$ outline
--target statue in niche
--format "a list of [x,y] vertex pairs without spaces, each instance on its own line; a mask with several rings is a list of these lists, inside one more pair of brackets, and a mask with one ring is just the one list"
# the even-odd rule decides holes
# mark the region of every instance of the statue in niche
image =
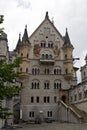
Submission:
[[60,52],[60,50],[57,45],[54,45],[53,50],[55,55],[59,56]]
[[37,57],[40,53],[40,48],[39,44],[35,44],[34,47],[34,53]]

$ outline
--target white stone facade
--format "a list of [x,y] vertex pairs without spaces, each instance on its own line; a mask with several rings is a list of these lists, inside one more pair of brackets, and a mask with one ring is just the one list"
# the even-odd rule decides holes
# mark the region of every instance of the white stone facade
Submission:
[[74,104],[79,108],[80,108],[86,112],[87,112],[86,108],[87,106],[87,83],[86,79],[87,75],[86,68],[87,70],[87,64],[81,68],[82,82],[78,84],[77,83],[77,78],[76,74],[77,68],[73,67],[73,47],[71,43],[66,29],[66,36],[64,37],[61,35],[49,18],[48,14],[47,12],[45,18],[43,21],[30,37],[27,40],[27,31],[25,28],[25,32],[21,42],[20,36],[15,51],[9,52],[7,44],[7,38],[3,40],[4,39],[0,39],[0,56],[1,58],[6,57],[7,57],[8,61],[10,62],[18,56],[22,56],[22,62],[18,70],[22,72],[22,74],[19,79],[21,83],[24,87],[21,93],[21,97],[16,99],[15,97],[14,100],[14,104],[13,101],[10,105],[12,111],[18,112],[18,109],[20,109],[20,119],[25,120],[23,121],[34,120],[38,117],[44,122],[45,118],[49,118],[53,120],[57,120],[68,121],[76,123],[78,120],[74,115],[71,109],[69,109],[67,118],[67,105],[61,105],[61,110],[60,108],[59,110],[60,106],[58,103],[59,99],[63,101],[67,104]]

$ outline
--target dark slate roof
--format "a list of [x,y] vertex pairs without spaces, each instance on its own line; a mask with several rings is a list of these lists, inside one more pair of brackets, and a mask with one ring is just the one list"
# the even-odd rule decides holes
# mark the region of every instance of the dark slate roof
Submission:
[[21,42],[21,34],[19,34],[19,38],[15,49],[14,51],[15,51],[19,50]]
[[64,44],[65,46],[69,46],[73,48],[73,45],[71,43],[67,29],[66,27],[66,32],[64,38]]
[[45,17],[45,19],[49,19],[48,11],[47,10]]
[[25,26],[24,34],[22,38],[22,42],[26,42],[31,43],[29,41],[27,29],[27,26]]
[[67,44],[71,44],[71,42],[68,34],[67,27],[66,29],[65,40],[66,45]]

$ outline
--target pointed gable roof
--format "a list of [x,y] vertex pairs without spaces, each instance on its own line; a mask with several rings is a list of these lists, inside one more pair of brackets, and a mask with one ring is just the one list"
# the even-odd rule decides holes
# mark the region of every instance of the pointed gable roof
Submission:
[[30,38],[34,35],[37,31],[43,24],[47,19],[51,25],[52,25],[55,30],[59,35],[64,42],[64,38],[63,37],[55,26],[54,27],[53,20],[51,23],[51,20],[49,18],[48,12],[47,10],[45,17],[45,18],[42,22],[31,35]]

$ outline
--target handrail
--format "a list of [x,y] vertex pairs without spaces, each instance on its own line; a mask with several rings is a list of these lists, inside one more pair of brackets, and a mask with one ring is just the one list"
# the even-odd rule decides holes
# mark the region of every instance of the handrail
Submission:
[[67,108],[65,109],[70,109],[77,117],[81,119],[83,117],[77,113],[74,109],[66,104],[61,100],[57,101],[59,102],[65,106]]

